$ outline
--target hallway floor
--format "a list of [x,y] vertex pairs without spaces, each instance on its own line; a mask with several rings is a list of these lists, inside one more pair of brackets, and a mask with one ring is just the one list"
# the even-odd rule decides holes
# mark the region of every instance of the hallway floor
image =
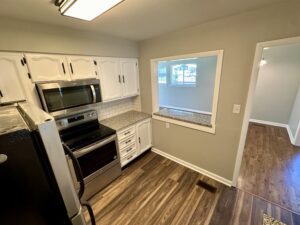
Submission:
[[247,138],[244,154],[237,187],[242,190],[262,198],[294,212],[300,214],[300,147],[296,147],[291,144],[290,141],[287,130],[284,128],[259,124],[250,123]]

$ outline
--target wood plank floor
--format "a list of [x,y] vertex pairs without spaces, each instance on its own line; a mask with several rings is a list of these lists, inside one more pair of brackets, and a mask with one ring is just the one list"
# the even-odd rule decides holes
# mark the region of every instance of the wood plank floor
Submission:
[[242,190],[261,197],[267,200],[297,213],[300,213],[300,148],[293,146],[290,142],[287,131],[285,128],[276,127],[272,126],[250,123],[239,177],[238,182],[238,187]]
[[[98,225],[203,225],[225,225],[229,224],[240,225],[253,225],[262,224],[262,213],[267,213],[275,218],[292,225],[300,224],[300,217],[251,195],[243,192],[236,189],[227,187],[215,181],[152,152],[149,152],[123,170],[122,175],[107,187],[96,195],[90,200],[95,214]],[[215,193],[209,191],[197,185],[199,179],[217,188]]]

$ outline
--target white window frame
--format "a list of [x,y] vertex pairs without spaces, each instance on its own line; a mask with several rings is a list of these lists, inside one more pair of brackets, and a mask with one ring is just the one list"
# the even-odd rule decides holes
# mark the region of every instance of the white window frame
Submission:
[[[216,130],[216,119],[218,102],[220,85],[221,76],[224,50],[218,50],[214,51],[203,52],[190,54],[172,56],[168,57],[151,59],[151,73],[152,95],[152,115],[154,119],[161,121],[167,122],[181,126],[206,132],[210,133],[215,134]],[[217,62],[215,79],[213,99],[212,107],[211,124],[213,126],[209,127],[200,125],[169,118],[164,117],[153,114],[159,111],[159,95],[158,72],[158,62],[161,61],[177,60],[187,58],[209,57],[211,56],[217,56]]]

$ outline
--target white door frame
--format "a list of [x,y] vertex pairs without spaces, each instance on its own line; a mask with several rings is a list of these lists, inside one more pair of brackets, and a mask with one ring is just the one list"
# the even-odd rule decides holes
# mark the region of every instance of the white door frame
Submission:
[[240,169],[246,140],[249,122],[251,114],[254,97],[257,81],[259,70],[259,66],[263,51],[263,49],[267,47],[271,47],[285,45],[300,43],[300,37],[292,37],[294,38],[289,38],[271,41],[257,43],[252,71],[250,83],[248,93],[245,109],[240,138],[239,143],[238,150],[236,158],[234,171],[232,183],[232,187],[237,185],[237,181],[239,174]]

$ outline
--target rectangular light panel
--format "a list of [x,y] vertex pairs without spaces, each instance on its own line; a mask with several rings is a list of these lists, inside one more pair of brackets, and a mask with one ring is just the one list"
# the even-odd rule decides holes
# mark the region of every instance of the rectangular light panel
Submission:
[[84,20],[90,21],[107,11],[124,0],[68,0],[61,6],[60,11],[63,15],[81,19]]

